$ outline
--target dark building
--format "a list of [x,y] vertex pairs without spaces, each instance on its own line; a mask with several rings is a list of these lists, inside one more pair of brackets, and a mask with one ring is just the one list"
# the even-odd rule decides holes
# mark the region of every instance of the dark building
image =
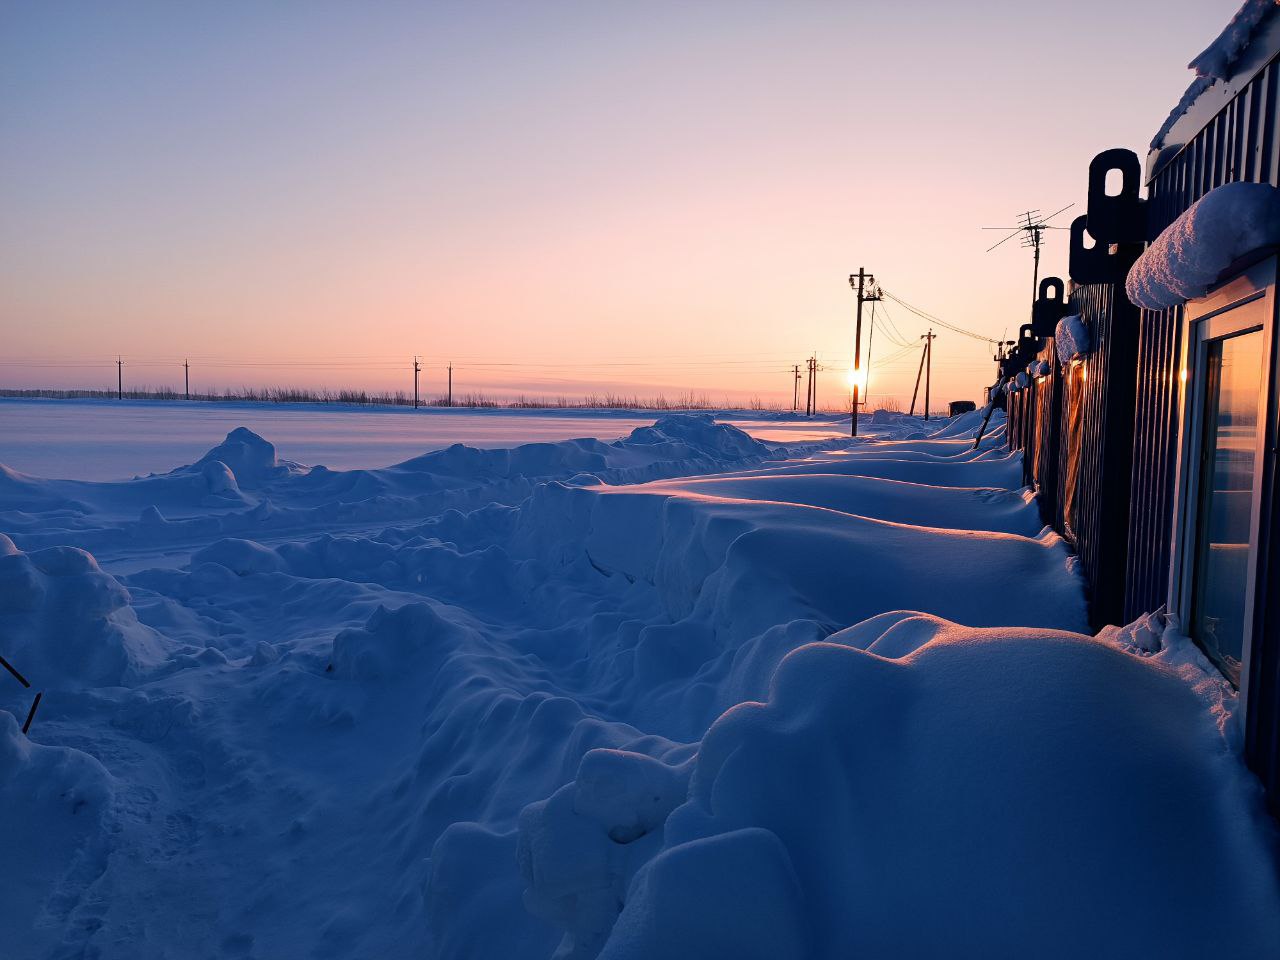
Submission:
[[1096,628],[1164,608],[1242,694],[1246,759],[1265,784],[1273,811],[1280,812],[1280,482],[1275,463],[1280,430],[1280,368],[1276,355],[1277,242],[1280,232],[1280,6],[1250,0],[1225,34],[1192,65],[1200,75],[1156,136],[1144,166],[1130,150],[1109,150],[1095,157],[1088,170],[1088,210],[1072,224],[1069,286],[1046,279],[1030,323],[1001,365],[1009,420],[1009,444],[1024,453],[1025,478],[1038,492],[1044,518],[1073,546],[1088,584],[1091,620]]

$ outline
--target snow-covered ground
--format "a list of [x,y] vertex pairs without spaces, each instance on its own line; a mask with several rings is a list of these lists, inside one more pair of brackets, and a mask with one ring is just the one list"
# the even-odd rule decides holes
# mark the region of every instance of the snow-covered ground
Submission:
[[[6,957],[678,958],[1203,956],[1220,952],[1225,930],[1240,955],[1276,956],[1280,941],[1275,834],[1238,756],[1234,694],[1163,617],[1087,637],[1082,590],[1062,541],[1041,527],[998,423],[975,451],[976,413],[940,425],[879,413],[863,438],[766,443],[707,415],[666,416],[615,441],[565,440],[500,449],[450,447],[379,469],[330,469],[288,462],[259,434],[238,428],[188,466],[127,482],[54,481],[0,470],[0,653],[32,683],[0,675],[0,926]],[[27,738],[20,730],[36,690],[44,696]]]
[[[653,422],[655,414],[628,410],[440,408],[360,407],[314,404],[22,399],[0,398],[0,463],[37,476],[84,480],[119,480],[162,470],[196,459],[240,425],[270,438],[282,458],[340,469],[379,467],[457,443],[481,449],[590,437],[612,441]],[[722,411],[716,418],[734,423],[762,440],[780,442],[843,436],[848,430],[848,420],[823,416],[810,419],[787,414]]]

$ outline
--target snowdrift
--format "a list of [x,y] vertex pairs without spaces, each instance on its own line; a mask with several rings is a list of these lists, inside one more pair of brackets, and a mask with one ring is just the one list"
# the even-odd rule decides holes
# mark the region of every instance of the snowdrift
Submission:
[[130,606],[130,594],[115,578],[103,572],[90,554],[72,547],[50,547],[30,553],[19,551],[8,537],[0,533],[0,634],[3,638],[5,656],[34,682],[115,686],[137,678],[160,663],[166,653],[158,635],[138,622]]
[[[928,955],[932,928],[980,954],[1024,952],[1034,919],[1065,925],[1073,910],[1114,923],[1120,943],[1175,934],[1198,946],[1227,919],[1278,905],[1262,874],[1275,855],[1232,742],[1234,695],[1154,627],[1087,639],[1082,590],[1061,540],[1041,528],[1017,460],[1002,449],[1002,416],[974,450],[980,413],[936,423],[890,413],[873,419],[870,438],[774,447],[702,416],[664,418],[611,445],[588,439],[486,452],[452,447],[381,470],[337,471],[282,462],[267,441],[237,430],[196,465],[122,484],[76,484],[10,476],[20,508],[0,507],[0,649],[46,691],[29,739],[14,726],[28,692],[0,687],[0,823],[32,823],[48,836],[10,838],[23,897],[0,901],[0,923],[21,934],[26,956],[512,957],[877,955],[892,934]],[[1186,909],[1188,893],[1153,886],[1159,865],[1181,886],[1196,872],[1215,886],[1206,913]],[[1118,889],[1161,891],[1119,917]],[[1050,944],[1087,949],[1095,922]],[[1087,868],[1114,872],[1098,889],[1077,890]],[[901,932],[909,903],[932,924]],[[1249,884],[1252,900],[1225,903]]]
[[[1272,956],[1280,949],[1279,892],[1264,825],[1205,697],[1159,658],[1141,658],[1113,643],[1058,631],[972,629],[925,615],[894,612],[794,651],[780,665],[765,703],[742,703],[715,721],[701,742],[684,801],[670,810],[687,769],[607,754],[586,756],[577,780],[522,817],[520,851],[531,904],[569,928],[560,956],[622,958],[925,956],[1197,956],[1219,950],[1222,921],[1242,955]],[[631,851],[645,836],[662,838]]]

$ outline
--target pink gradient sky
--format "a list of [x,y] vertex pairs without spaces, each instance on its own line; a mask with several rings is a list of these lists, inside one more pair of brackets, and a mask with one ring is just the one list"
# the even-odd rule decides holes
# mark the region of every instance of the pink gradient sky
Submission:
[[[990,255],[984,225],[1009,223],[1019,209],[1083,204],[1086,166],[1096,151],[1122,145],[1140,152],[1192,77],[1184,66],[1227,23],[1239,0],[1016,3],[277,3],[54,3],[0,5],[0,386],[114,386],[116,354],[124,355],[129,384],[181,385],[181,358],[192,357],[193,388],[273,384],[411,388],[410,357],[423,355],[428,392],[443,390],[443,363],[456,362],[455,388],[579,394],[609,390],[791,401],[788,368],[816,349],[828,365],[849,364],[854,300],[844,277],[864,264],[894,293],[955,323],[992,335],[1013,334],[1028,312],[1031,256],[1011,242]],[[986,345],[942,331],[935,344],[934,399],[976,398],[993,371]],[[872,394],[910,397],[915,355],[873,370]],[[1065,272],[1065,233],[1052,234],[1045,272]],[[892,319],[914,341],[924,325],[897,308]],[[841,394],[835,374],[823,373],[823,400]]]

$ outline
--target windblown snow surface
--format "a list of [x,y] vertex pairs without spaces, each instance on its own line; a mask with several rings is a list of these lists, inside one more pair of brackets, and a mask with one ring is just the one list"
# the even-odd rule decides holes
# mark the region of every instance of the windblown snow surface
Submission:
[[[975,413],[941,424],[877,413],[868,438],[771,447],[707,416],[669,416],[612,444],[588,439],[485,451],[456,446],[384,469],[337,471],[280,461],[269,441],[240,428],[193,465],[122,483],[48,481],[0,469],[0,651],[32,684],[0,675],[0,954],[7,958],[727,958],[1208,956],[1228,944],[1241,955],[1280,956],[1276,839],[1238,754],[1234,695],[1163,616],[1087,637],[1082,590],[1062,541],[1041,527],[998,425],[974,451]],[[44,693],[28,737],[20,731],[35,690]]]

